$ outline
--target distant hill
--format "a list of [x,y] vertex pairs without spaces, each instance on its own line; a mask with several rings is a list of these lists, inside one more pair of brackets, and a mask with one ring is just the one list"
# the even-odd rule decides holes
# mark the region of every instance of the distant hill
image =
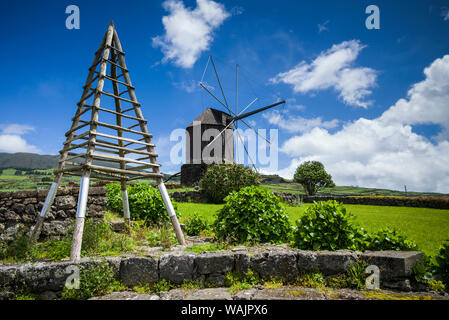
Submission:
[[274,184],[285,183],[289,183],[291,182],[283,178],[278,175],[261,175],[261,180],[262,184]]
[[0,153],[0,169],[14,168],[33,169],[48,169],[55,168],[58,164],[58,155],[42,155],[30,153]]
[[[59,155],[42,155],[30,153],[0,153],[0,170],[5,169],[13,168],[18,169],[55,169],[58,165]],[[110,162],[99,162],[100,164],[114,167],[118,167],[118,164],[114,164]],[[176,177],[169,180],[172,182],[179,182],[181,178]],[[167,179],[171,174],[164,174],[164,179]]]

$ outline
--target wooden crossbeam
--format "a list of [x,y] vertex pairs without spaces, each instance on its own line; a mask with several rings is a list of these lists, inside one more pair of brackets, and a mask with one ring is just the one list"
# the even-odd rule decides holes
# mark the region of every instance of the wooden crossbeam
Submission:
[[131,100],[124,98],[121,97],[105,91],[101,90],[100,89],[99,93],[112,97],[116,99],[122,100],[122,101],[130,103],[134,105],[140,106],[140,103],[136,101]]
[[93,152],[92,155],[93,158],[107,161],[116,162],[136,163],[137,164],[147,165],[153,167],[158,167],[161,165],[157,164],[148,163],[141,161],[135,160],[130,158],[122,157],[118,157],[100,154],[95,152]]
[[130,108],[125,110],[122,110],[122,113],[125,113],[136,109],[135,108],[134,106]]
[[[101,107],[96,108],[101,111],[107,112],[110,113],[124,117],[129,119],[136,120],[145,124],[147,123],[147,120],[142,119],[132,116],[127,115],[122,112],[118,112],[108,109]],[[130,127],[129,129],[131,129]],[[138,124],[139,126],[139,123]]]
[[151,157],[155,158],[159,155],[158,154],[140,150],[130,149],[125,147],[117,146],[112,146],[105,144],[101,143],[100,140],[97,139],[96,143],[95,141],[95,145],[111,148],[124,151],[125,155],[126,154],[132,153],[145,155],[151,158]]
[[[152,136],[152,134],[142,132],[126,128],[118,126],[105,123],[96,121],[98,122],[95,123],[99,126],[106,127],[111,129],[120,130],[131,133],[145,136],[151,138]],[[140,138],[139,140],[141,140]]]
[[155,147],[155,145],[153,144],[140,141],[128,138],[120,137],[106,134],[97,132],[91,132],[91,134],[93,134],[108,138],[116,140],[121,140],[131,142],[148,146],[153,147]]
[[87,167],[91,169],[108,172],[117,173],[127,174],[145,177],[162,178],[164,177],[161,173],[147,172],[143,172],[128,170],[119,169],[115,168],[101,166],[95,165],[88,165]]

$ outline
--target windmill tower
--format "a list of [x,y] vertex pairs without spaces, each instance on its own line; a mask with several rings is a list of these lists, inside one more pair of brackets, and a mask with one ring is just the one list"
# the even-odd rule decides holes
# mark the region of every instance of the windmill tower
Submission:
[[[270,143],[266,138],[262,136],[251,126],[246,122],[243,119],[285,103],[284,100],[265,106],[249,112],[243,113],[257,101],[257,97],[242,110],[238,112],[238,65],[236,65],[236,90],[235,113],[230,107],[226,98],[212,55],[209,58],[201,80],[199,84],[213,99],[226,109],[226,112],[216,109],[208,108],[195,119],[186,129],[186,162],[181,168],[181,184],[188,186],[196,185],[206,171],[208,166],[212,164],[235,163],[234,150],[234,137],[237,137],[241,142],[255,169],[255,164],[247,151],[243,140],[238,131],[234,131],[238,126],[239,121],[252,130],[261,138]],[[216,79],[222,95],[222,99],[218,98],[202,80],[210,62],[213,68]]]
[[90,178],[120,182],[123,206],[124,218],[128,223],[130,219],[130,213],[126,186],[129,181],[145,178],[155,178],[163,200],[171,220],[179,242],[185,244],[181,229],[163,181],[163,175],[160,171],[160,166],[156,160],[155,145],[151,142],[152,136],[147,129],[147,122],[143,117],[125,61],[125,54],[123,50],[113,23],[111,22],[97,52],[89,72],[77,110],[70,129],[65,135],[66,140],[60,153],[59,164],[54,180],[48,193],[45,202],[29,239],[32,243],[38,238],[40,230],[54,200],[63,175],[72,175],[81,177],[71,255],[71,261],[79,260]]

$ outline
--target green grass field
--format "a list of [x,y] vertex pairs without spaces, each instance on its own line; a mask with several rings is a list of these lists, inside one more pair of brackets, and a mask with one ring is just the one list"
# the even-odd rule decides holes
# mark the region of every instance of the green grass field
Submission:
[[[449,210],[444,210],[424,208],[396,207],[358,205],[345,205],[348,211],[355,215],[357,223],[368,231],[376,231],[384,227],[394,227],[406,235],[412,240],[416,242],[420,250],[430,255],[435,255],[443,241],[449,238]],[[195,213],[195,212],[204,217],[210,222],[214,221],[214,215],[223,205],[188,203],[176,203],[182,215],[181,222]],[[287,207],[287,211],[290,221],[294,226],[296,221],[311,204],[305,204],[300,207]]]

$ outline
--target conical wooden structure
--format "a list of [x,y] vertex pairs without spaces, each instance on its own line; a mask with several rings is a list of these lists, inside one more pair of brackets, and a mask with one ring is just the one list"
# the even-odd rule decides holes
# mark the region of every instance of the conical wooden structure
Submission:
[[63,174],[81,176],[75,227],[72,244],[71,261],[79,260],[89,184],[91,176],[102,180],[118,181],[121,183],[124,217],[129,223],[130,215],[126,185],[128,181],[144,178],[155,178],[180,243],[185,244],[181,229],[163,181],[163,175],[156,160],[155,145],[151,142],[152,136],[147,129],[147,122],[143,117],[125,61],[125,54],[123,50],[113,23],[111,22],[92,63],[81,98],[70,129],[65,135],[66,140],[60,153],[59,166],[43,207],[32,233],[30,241],[34,242],[38,237],[44,220],[53,202]]

